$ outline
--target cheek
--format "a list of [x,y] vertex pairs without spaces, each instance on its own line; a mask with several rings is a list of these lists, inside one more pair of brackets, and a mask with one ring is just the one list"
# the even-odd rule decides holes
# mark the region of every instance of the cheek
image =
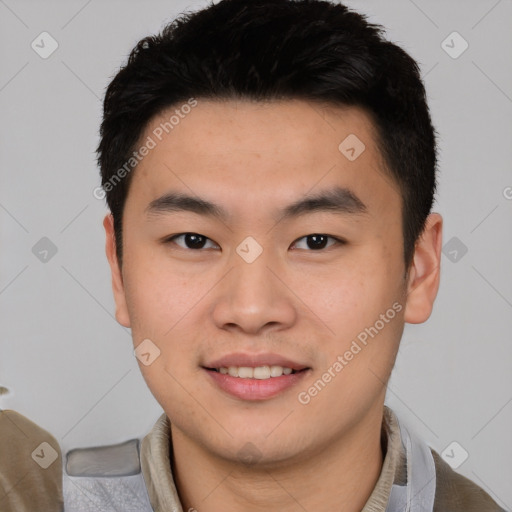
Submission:
[[[351,351],[358,354],[348,354],[350,361],[348,371],[343,372],[345,377],[338,379],[339,384],[346,379],[352,383],[367,379],[375,380],[377,374],[381,380],[386,380],[394,361],[403,329],[403,313],[404,307],[400,291],[401,267],[396,265],[396,255],[386,247],[380,246],[359,255],[357,263],[333,273],[330,278],[309,289],[309,296],[314,310],[325,324],[329,326],[328,340],[324,338],[325,348],[329,353],[329,358],[332,364],[338,355]],[[373,374],[366,375],[371,370]]]
[[309,285],[305,296],[309,297],[314,309],[325,322],[333,327],[337,334],[353,335],[356,330],[360,330],[377,320],[380,314],[390,307],[396,298],[395,294],[396,286],[391,270],[385,267],[381,258],[367,257],[369,258],[360,258],[357,265],[345,266],[337,271],[330,274],[328,279]]
[[132,333],[146,337],[167,338],[172,334],[174,326],[180,322],[194,307],[209,285],[197,274],[185,277],[161,258],[147,258],[142,252],[138,255],[133,254],[131,260],[127,262],[125,286],[127,305],[132,323]]

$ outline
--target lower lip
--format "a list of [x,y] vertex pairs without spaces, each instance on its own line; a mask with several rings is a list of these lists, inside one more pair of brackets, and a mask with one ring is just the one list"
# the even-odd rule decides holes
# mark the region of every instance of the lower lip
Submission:
[[244,400],[262,400],[271,398],[292,387],[301,381],[310,370],[308,369],[295,373],[278,377],[273,377],[266,379],[254,379],[233,377],[228,374],[222,374],[216,371],[204,369],[210,376],[214,383],[224,391],[231,395]]

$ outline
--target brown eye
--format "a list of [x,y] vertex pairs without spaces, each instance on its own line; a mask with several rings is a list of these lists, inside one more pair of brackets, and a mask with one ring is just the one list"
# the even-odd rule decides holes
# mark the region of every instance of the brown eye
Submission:
[[[172,237],[167,239],[166,242],[171,242],[175,243],[179,246],[184,249],[188,249],[197,250],[204,249],[207,242],[211,242],[215,247],[219,247],[208,238],[200,234],[194,233],[183,233],[181,234],[172,236]],[[183,241],[180,243],[175,242],[180,239]]]
[[[305,246],[297,248],[303,249],[307,249],[315,251],[321,250],[331,246],[337,243],[342,244],[345,242],[335,237],[324,234],[311,234],[306,236],[299,239],[294,245],[296,245],[302,240],[306,240]],[[335,241],[329,245],[327,245],[329,239]]]

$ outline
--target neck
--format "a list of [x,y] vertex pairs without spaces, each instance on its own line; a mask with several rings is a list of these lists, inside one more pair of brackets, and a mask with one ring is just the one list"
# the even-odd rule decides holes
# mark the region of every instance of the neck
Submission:
[[331,512],[338,509],[347,512],[360,512],[374,489],[382,468],[383,454],[381,443],[381,432],[383,407],[378,410],[372,410],[354,427],[305,460],[287,463],[245,466],[238,462],[219,457],[207,451],[171,424],[173,458],[172,463],[173,475],[184,511],[213,512],[224,512],[228,503],[230,512],[259,512],[273,510],[284,512],[295,512],[309,510],[320,512]]

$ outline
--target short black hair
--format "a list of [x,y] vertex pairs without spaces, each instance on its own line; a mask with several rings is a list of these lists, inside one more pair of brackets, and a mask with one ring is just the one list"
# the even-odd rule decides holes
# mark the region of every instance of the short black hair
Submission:
[[414,59],[400,47],[385,39],[383,26],[369,23],[365,16],[350,10],[342,4],[321,0],[223,0],[195,12],[182,13],[157,35],[144,38],[131,51],[127,63],[117,74],[107,88],[98,149],[98,160],[107,203],[113,216],[118,262],[122,264],[122,215],[132,175],[126,165],[149,122],[164,110],[192,99],[243,99],[257,101],[296,99],[345,106],[359,106],[370,114],[376,129],[377,141],[387,172],[398,185],[402,198],[404,257],[407,270],[412,262],[416,241],[423,231],[434,200],[437,167],[436,134],[432,124],[418,65]]

